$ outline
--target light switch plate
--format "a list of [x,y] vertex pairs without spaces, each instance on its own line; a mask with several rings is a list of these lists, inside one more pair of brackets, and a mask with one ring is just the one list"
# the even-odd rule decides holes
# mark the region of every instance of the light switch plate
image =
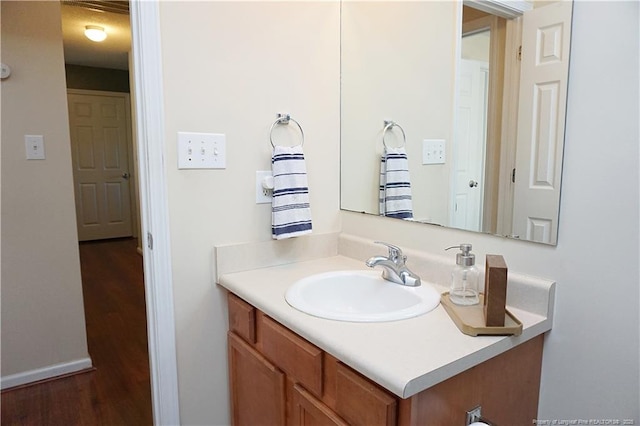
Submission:
[[446,157],[445,146],[446,145],[445,140],[441,139],[424,139],[423,142],[423,160],[422,164],[426,165],[429,164],[445,164]]
[[27,160],[44,160],[45,158],[44,140],[42,135],[25,135],[24,137],[25,141],[26,157]]
[[226,169],[226,138],[224,134],[201,133],[185,132],[178,132],[178,169]]

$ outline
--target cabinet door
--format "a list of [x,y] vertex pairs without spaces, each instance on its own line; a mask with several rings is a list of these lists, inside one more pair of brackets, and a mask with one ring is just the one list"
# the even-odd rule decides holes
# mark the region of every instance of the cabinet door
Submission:
[[292,426],[349,426],[341,418],[322,402],[318,400],[311,394],[298,384],[293,386],[293,401]]
[[323,363],[321,350],[279,323],[259,312],[257,321],[260,326],[260,340],[262,344],[262,353],[284,371],[287,375],[303,385],[307,390],[319,397],[322,397],[322,375]]
[[286,402],[285,375],[259,353],[231,331],[228,336],[229,375],[231,394],[231,407],[232,425],[237,426],[272,426],[285,424]]
[[342,363],[337,363],[336,390],[336,412],[353,426],[395,426],[397,419],[397,399],[374,383],[360,375]]

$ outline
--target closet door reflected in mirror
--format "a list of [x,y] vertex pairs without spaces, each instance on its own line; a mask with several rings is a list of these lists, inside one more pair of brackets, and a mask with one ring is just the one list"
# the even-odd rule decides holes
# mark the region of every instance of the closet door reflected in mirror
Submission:
[[[556,244],[563,145],[572,3],[567,1],[538,4],[526,11],[503,10],[488,3],[432,2],[360,2],[343,1],[341,18],[341,209],[379,215],[380,157],[383,149],[382,134],[385,119],[397,122],[406,132],[406,148],[409,164],[414,221],[552,244]],[[433,162],[433,142],[441,142],[444,149]]]

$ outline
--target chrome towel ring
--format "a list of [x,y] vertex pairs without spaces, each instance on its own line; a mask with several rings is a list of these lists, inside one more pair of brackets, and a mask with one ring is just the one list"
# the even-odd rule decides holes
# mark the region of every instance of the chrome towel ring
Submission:
[[395,127],[399,128],[402,134],[403,140],[403,142],[400,148],[406,146],[406,135],[403,129],[400,125],[395,122],[391,120],[384,120],[384,126],[385,124],[382,134],[382,141],[385,148],[388,148],[387,143],[386,145],[385,139],[386,133],[394,127]]
[[270,129],[270,141],[273,149],[275,145],[273,141],[273,132],[274,128],[278,125],[288,125],[290,121],[291,121],[297,125],[300,131],[302,140],[300,146],[304,146],[304,132],[301,126],[295,119],[291,118],[290,114],[282,113],[278,113],[276,121],[272,125]]

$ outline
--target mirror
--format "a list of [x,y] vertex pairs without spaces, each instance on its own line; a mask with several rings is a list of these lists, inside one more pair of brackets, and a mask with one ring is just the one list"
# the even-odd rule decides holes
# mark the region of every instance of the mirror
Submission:
[[407,152],[402,168],[409,168],[411,200],[401,205],[411,210],[408,220],[556,245],[564,133],[572,5],[570,1],[548,2],[515,2],[469,0],[464,3],[451,1],[386,2],[370,1],[343,1],[341,5],[341,209],[377,215],[391,207],[400,198],[393,188],[394,179],[405,180],[389,168],[392,163],[385,161],[387,171],[381,187],[381,159],[385,146],[388,153]]

